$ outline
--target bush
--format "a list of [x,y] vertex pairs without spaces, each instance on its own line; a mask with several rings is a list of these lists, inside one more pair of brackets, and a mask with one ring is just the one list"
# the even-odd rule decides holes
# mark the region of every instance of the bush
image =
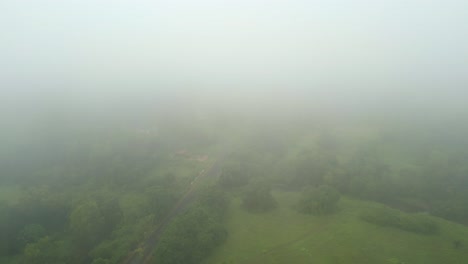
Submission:
[[366,211],[361,214],[361,219],[367,222],[381,226],[391,227],[406,231],[422,234],[434,234],[438,232],[438,224],[426,215],[420,214],[407,214],[391,208],[384,206]]
[[305,189],[302,193],[301,198],[298,203],[297,206],[298,211],[303,213],[310,214],[325,214],[333,212],[340,198],[340,194],[334,187],[323,185],[317,188],[313,187],[309,187]]
[[231,163],[226,165],[222,168],[218,183],[222,188],[227,189],[232,189],[240,187],[247,185],[250,177],[250,173],[245,164],[237,163]]
[[264,212],[269,211],[276,208],[277,204],[271,193],[271,188],[269,184],[262,182],[258,182],[253,184],[250,188],[245,194],[242,202],[242,206],[248,211],[253,212]]
[[41,225],[35,224],[29,224],[24,227],[19,234],[17,238],[18,242],[19,243],[20,243],[22,249],[26,244],[30,243],[33,243],[37,241],[41,238],[45,236],[46,236],[46,230]]
[[35,242],[27,244],[24,250],[24,253],[21,259],[20,263],[29,264],[39,264],[48,263],[52,264],[67,263],[73,263],[71,254],[72,250],[72,245],[70,241],[58,240],[48,236],[46,236]]

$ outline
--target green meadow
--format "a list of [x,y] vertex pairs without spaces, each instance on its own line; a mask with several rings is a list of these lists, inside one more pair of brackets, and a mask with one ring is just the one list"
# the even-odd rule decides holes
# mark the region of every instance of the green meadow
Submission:
[[207,259],[206,264],[216,264],[295,263],[328,263],[332,264],[351,263],[379,263],[386,264],[419,263],[423,264],[456,263],[465,263],[468,258],[468,248],[454,248],[454,241],[468,237],[468,228],[464,226],[433,217],[440,227],[440,231],[434,235],[423,235],[409,232],[389,227],[381,227],[362,221],[359,217],[360,212],[367,209],[378,207],[377,203],[342,197],[335,214],[319,216],[300,214],[293,208],[299,196],[297,192],[274,191],[273,194],[278,203],[278,207],[270,212],[258,214],[249,213],[241,208],[241,200],[237,197],[233,198],[230,205],[226,224],[229,234],[225,243],[215,250],[211,257]]

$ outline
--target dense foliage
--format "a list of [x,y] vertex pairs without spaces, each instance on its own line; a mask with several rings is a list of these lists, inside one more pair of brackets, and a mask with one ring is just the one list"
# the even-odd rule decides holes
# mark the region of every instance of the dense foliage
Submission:
[[215,189],[210,189],[203,192],[197,203],[186,212],[173,221],[163,235],[156,249],[154,263],[171,264],[191,264],[200,263],[204,258],[210,254],[213,249],[221,244],[227,238],[227,232],[223,225],[223,220],[227,206],[227,201],[223,193]]
[[[322,125],[289,124],[285,128],[265,121],[231,125],[227,121],[219,128],[216,124],[176,121],[167,121],[164,129],[123,129],[95,131],[86,137],[74,135],[50,147],[50,152],[37,154],[48,145],[43,143],[16,153],[18,161],[8,160],[0,169],[1,179],[15,195],[0,203],[0,256],[9,263],[119,263],[135,252],[141,252],[141,246],[152,232],[157,229],[185,194],[191,193],[195,203],[187,202],[190,209],[171,220],[160,241],[153,259],[159,263],[199,263],[227,238],[224,222],[227,201],[230,196],[240,200],[241,207],[249,212],[267,212],[281,205],[275,199],[278,190],[289,192],[303,191],[295,206],[298,211],[308,214],[327,214],[335,212],[341,196],[373,201],[390,206],[365,212],[361,216],[366,222],[421,234],[436,234],[438,227],[429,214],[468,225],[468,149],[459,134],[448,139],[442,131],[431,128],[409,132],[376,125],[379,129],[366,129],[354,124],[351,128]],[[209,178],[202,175],[212,166],[214,160],[219,160]],[[215,185],[216,189],[197,189],[204,185]],[[416,135],[409,142],[407,135],[412,133]]]
[[360,217],[365,221],[381,226],[391,227],[396,228],[407,231],[412,232],[423,234],[433,234],[437,233],[438,229],[438,224],[433,220],[426,215],[420,214],[409,214],[401,212],[397,210],[383,206],[378,208],[377,208],[363,212]]
[[233,189],[238,188],[244,186],[249,183],[249,178],[252,177],[251,173],[245,165],[240,163],[230,162],[232,163],[225,164],[222,169],[220,174],[218,183],[222,188],[227,189]]
[[[13,161],[6,161],[8,166],[0,168],[0,180],[7,182],[14,187],[18,186],[16,191],[17,197],[6,203],[0,201],[0,258],[0,263],[4,258],[9,263],[118,263],[124,260],[146,236],[150,232],[163,220],[176,203],[193,178],[207,164],[184,157],[175,157],[171,155],[177,150],[172,142],[187,143],[205,136],[201,130],[193,129],[186,133],[186,138],[173,139],[176,136],[163,130],[144,130],[119,127],[106,127],[101,130],[96,127],[89,127],[89,133],[78,136],[74,133],[69,135],[64,134],[52,147],[46,142],[38,142],[28,148],[29,152],[36,148],[49,150],[38,156],[21,152],[16,153],[22,165],[17,167]],[[205,138],[204,145],[211,141]],[[171,129],[175,124],[167,125]]]
[[318,187],[309,187],[304,190],[298,203],[297,208],[300,212],[310,214],[325,214],[330,213],[334,211],[338,202],[340,198],[340,193],[334,188],[326,185],[322,185]]
[[242,201],[242,205],[247,211],[254,212],[264,212],[269,211],[277,207],[277,203],[271,193],[271,186],[265,182],[259,181],[252,184],[245,193]]

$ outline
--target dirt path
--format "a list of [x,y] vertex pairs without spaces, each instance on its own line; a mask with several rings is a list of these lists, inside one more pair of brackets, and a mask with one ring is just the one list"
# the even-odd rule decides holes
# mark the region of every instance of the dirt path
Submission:
[[177,215],[186,210],[188,206],[194,199],[196,195],[196,191],[199,184],[195,184],[204,179],[218,176],[222,163],[227,155],[225,151],[210,167],[202,171],[192,183],[190,184],[188,189],[172,209],[153,233],[135,250],[121,263],[126,264],[144,264],[152,262],[152,256],[161,236],[166,228]]

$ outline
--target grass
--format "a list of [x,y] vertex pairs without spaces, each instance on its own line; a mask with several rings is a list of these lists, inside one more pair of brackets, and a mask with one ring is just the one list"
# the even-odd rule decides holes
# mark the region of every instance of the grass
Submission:
[[215,251],[213,255],[207,260],[205,264],[232,263],[252,264],[256,263],[328,263],[332,264],[349,263],[381,263],[385,264],[400,263],[419,263],[423,264],[440,263],[465,263],[468,258],[468,244],[456,249],[453,245],[453,241],[458,240],[468,243],[468,228],[460,225],[436,218],[433,219],[440,224],[440,234],[428,236],[409,232],[389,227],[382,227],[370,224],[359,219],[359,215],[363,210],[380,206],[375,203],[344,198],[340,201],[338,213],[327,216],[318,216],[304,215],[296,212],[291,208],[298,198],[298,193],[275,191],[274,195],[278,201],[279,206],[276,210],[263,214],[251,214],[244,211],[240,206],[240,198],[234,198],[230,208],[227,225],[229,233],[227,241]]

